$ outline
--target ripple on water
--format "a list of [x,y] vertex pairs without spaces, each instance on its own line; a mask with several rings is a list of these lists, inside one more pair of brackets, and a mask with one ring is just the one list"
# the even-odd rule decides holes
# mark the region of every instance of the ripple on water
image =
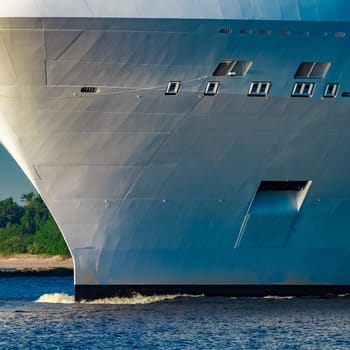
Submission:
[[73,292],[73,280],[69,278],[14,278],[0,280],[0,350],[27,349],[139,349],[146,350],[169,349],[218,349],[309,350],[319,349],[336,350],[350,350],[350,299],[348,295],[341,295],[336,298],[281,298],[273,296],[262,298],[218,298],[194,297],[183,295],[144,296],[136,295],[132,298],[115,298],[79,303],[74,301]]

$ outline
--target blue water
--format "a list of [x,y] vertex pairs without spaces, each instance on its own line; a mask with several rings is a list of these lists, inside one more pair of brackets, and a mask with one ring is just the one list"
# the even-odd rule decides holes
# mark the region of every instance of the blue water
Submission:
[[[350,299],[346,297],[331,299],[301,299],[297,298],[285,299],[271,298],[247,299],[213,298],[182,296],[174,299],[164,296],[157,299],[138,296],[132,299],[120,299],[100,300],[97,304],[73,303],[73,281],[70,277],[48,278],[18,278],[0,279],[0,349],[338,349],[350,349]],[[43,299],[50,302],[39,303],[35,301],[44,295]]]

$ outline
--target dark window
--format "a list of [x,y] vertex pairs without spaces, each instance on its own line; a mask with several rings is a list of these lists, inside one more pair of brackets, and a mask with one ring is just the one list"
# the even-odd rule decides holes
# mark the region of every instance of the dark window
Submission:
[[271,35],[272,33],[272,31],[267,29],[262,29],[264,30],[260,30],[259,33],[263,35]]
[[281,35],[286,36],[290,36],[291,35],[291,31],[287,30],[282,30],[278,33]]
[[339,84],[337,83],[331,83],[327,84],[323,97],[324,96],[326,98],[335,98],[337,95]]
[[217,67],[213,74],[215,76],[220,76],[231,75],[229,74],[235,63],[235,61],[221,61]]
[[218,91],[220,83],[218,82],[208,82],[206,88],[204,95],[216,95]]
[[249,70],[252,65],[252,61],[247,61],[243,60],[239,61],[230,60],[226,60],[220,62],[213,74],[215,76],[245,76]]
[[231,74],[229,75],[240,76],[245,76],[248,72],[251,67],[253,62],[251,61],[236,61],[236,63],[231,71]]
[[330,62],[302,62],[299,66],[295,74],[294,78],[298,79],[300,78],[304,79],[306,78],[323,79],[326,75],[330,67]]
[[165,92],[166,95],[177,95],[178,92],[181,84],[181,82],[177,81],[170,81],[168,84],[167,88]]
[[295,86],[293,93],[293,95],[298,96],[302,94],[303,84],[301,83],[297,83]]
[[252,32],[252,30],[250,29],[241,29],[240,32],[240,34],[251,34]]
[[304,77],[302,78],[308,77],[314,65],[314,62],[302,62],[299,66],[295,74],[295,78]]
[[312,71],[310,75],[310,78],[316,78],[323,79],[327,73],[330,67],[330,63],[328,62],[316,62]]
[[230,28],[222,28],[218,31],[222,34],[228,34],[232,33],[232,29]]
[[308,83],[304,82],[302,83],[295,83],[292,93],[292,97],[312,97],[313,92],[315,83]]
[[314,85],[310,83],[306,83],[305,82],[304,87],[302,91],[302,95],[305,97],[308,97],[312,95],[313,86]]
[[269,91],[271,84],[270,82],[252,82],[249,89],[248,96],[268,96]]

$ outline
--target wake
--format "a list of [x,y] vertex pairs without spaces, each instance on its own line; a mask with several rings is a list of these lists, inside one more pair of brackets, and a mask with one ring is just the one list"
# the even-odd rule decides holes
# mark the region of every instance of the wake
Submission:
[[198,296],[182,294],[170,295],[164,295],[144,296],[140,294],[136,294],[131,297],[118,297],[98,299],[89,301],[85,301],[75,302],[74,297],[64,293],[53,293],[51,294],[45,294],[39,297],[35,302],[38,303],[43,303],[66,304],[83,304],[100,305],[104,304],[117,305],[127,305],[148,304],[166,301],[170,301],[179,298],[198,297]]

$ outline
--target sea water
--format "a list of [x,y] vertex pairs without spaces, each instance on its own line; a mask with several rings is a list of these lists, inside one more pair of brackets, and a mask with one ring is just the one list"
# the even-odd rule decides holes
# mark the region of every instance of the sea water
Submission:
[[240,349],[350,349],[350,299],[346,296],[329,299],[312,298],[308,299],[267,297],[263,298],[216,298],[196,297],[187,295],[146,297],[138,295],[132,298],[116,298],[99,300],[92,303],[75,303],[73,296],[73,279],[68,277],[42,277],[38,278],[0,278],[0,349]]

